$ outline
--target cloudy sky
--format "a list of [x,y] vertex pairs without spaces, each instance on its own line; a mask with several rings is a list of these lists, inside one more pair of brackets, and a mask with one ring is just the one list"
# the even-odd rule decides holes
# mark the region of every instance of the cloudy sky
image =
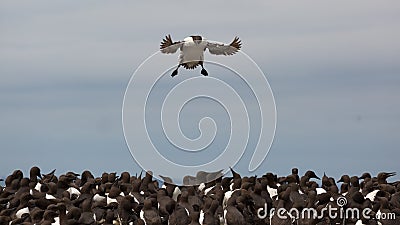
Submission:
[[[323,172],[336,177],[344,173],[359,175],[363,172],[400,171],[398,162],[400,138],[400,3],[396,1],[337,1],[333,2],[305,1],[288,3],[257,1],[244,5],[239,3],[207,1],[195,3],[161,3],[122,1],[115,2],[96,0],[79,2],[73,1],[1,1],[0,9],[0,178],[19,168],[27,172],[32,165],[39,165],[44,172],[57,168],[58,173],[69,171],[80,172],[89,168],[96,176],[105,171],[121,171],[140,172],[127,147],[122,130],[121,115],[123,96],[131,75],[141,63],[158,49],[160,41],[167,33],[180,40],[191,34],[201,34],[213,40],[228,42],[237,35],[243,40],[243,51],[252,58],[266,75],[274,93],[278,118],[275,139],[268,156],[257,171],[258,175],[268,170],[286,176],[292,167],[299,167],[301,173],[313,168],[320,176]],[[243,160],[235,168],[246,174],[248,161]]]

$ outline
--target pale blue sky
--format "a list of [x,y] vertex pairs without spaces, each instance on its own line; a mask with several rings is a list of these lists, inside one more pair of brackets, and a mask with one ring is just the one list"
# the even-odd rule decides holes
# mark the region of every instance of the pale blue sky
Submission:
[[[227,42],[237,35],[243,40],[243,50],[254,59],[266,75],[274,92],[278,116],[275,140],[267,158],[256,173],[271,171],[285,176],[296,165],[302,174],[308,169],[313,169],[321,176],[323,172],[336,177],[344,173],[359,175],[363,172],[400,171],[398,162],[400,138],[400,29],[400,3],[396,1],[337,1],[333,2],[307,1],[286,3],[258,1],[248,4],[208,1],[197,3],[159,3],[123,1],[115,2],[96,0],[80,2],[48,1],[1,1],[0,9],[0,177],[4,176],[19,168],[27,172],[32,165],[39,165],[45,172],[56,168],[59,173],[71,170],[77,172],[88,169],[99,175],[104,171],[125,171],[136,172],[140,169],[134,162],[125,144],[121,122],[121,108],[124,91],[130,77],[141,62],[158,49],[160,40],[168,33],[178,40],[193,34],[202,34],[210,39]],[[247,169],[245,160],[237,165],[237,170]]]

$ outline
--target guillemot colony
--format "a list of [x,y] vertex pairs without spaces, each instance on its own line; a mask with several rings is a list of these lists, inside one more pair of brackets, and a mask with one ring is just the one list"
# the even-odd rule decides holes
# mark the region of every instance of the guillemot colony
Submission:
[[[308,224],[312,225],[333,224],[400,224],[400,181],[388,182],[387,179],[397,173],[380,173],[375,177],[368,173],[358,176],[343,175],[336,183],[335,178],[323,175],[321,179],[313,171],[307,171],[300,177],[298,169],[294,168],[291,174],[280,177],[272,173],[266,173],[260,177],[244,177],[232,170],[232,176],[216,176],[216,180],[193,186],[180,186],[173,184],[166,177],[164,182],[154,179],[150,172],[133,176],[127,172],[119,173],[103,173],[100,177],[96,177],[89,171],[78,173],[70,172],[56,176],[55,170],[43,175],[38,167],[32,167],[28,177],[24,177],[22,170],[16,170],[2,181],[6,186],[0,185],[0,224],[146,224],[151,225],[174,224],[197,225],[201,224],[236,225],[265,224],[281,225],[286,224]],[[285,220],[275,214],[266,213],[266,217],[261,218],[257,215],[259,209],[264,207],[270,209],[298,209],[311,208],[323,216],[316,218],[297,218],[289,216]],[[328,206],[338,210],[343,206],[360,210],[371,209],[369,213],[370,218],[332,218],[323,212]],[[345,198],[347,205],[341,206],[337,201],[341,198]],[[389,219],[378,216],[383,213],[395,215]],[[320,179],[321,183],[315,181]]]

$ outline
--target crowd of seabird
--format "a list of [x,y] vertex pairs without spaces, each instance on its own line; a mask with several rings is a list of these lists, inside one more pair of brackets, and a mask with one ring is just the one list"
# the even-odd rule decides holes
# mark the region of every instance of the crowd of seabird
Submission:
[[[232,169],[232,175],[218,177],[214,180],[195,185],[179,186],[172,183],[169,178],[164,178],[164,182],[154,179],[151,172],[133,176],[129,173],[103,173],[100,177],[96,177],[89,171],[84,171],[80,174],[69,172],[56,177],[55,171],[43,175],[38,167],[31,167],[29,177],[24,177],[22,170],[16,170],[9,176],[0,180],[0,225],[19,224],[29,225],[34,224],[42,225],[53,224],[91,224],[178,225],[249,225],[253,224],[288,225],[292,224],[301,225],[345,224],[364,225],[380,224],[385,225],[400,225],[400,181],[390,183],[386,179],[396,174],[381,172],[375,177],[368,173],[357,176],[343,175],[338,181],[324,174],[321,179],[312,171],[306,171],[302,177],[295,167],[288,176],[280,177],[272,173],[267,173],[260,177],[255,176],[243,177]],[[365,213],[356,217],[337,212],[347,212],[347,208]],[[315,216],[295,213],[304,211],[304,209],[314,212]],[[337,214],[335,218],[328,209],[333,209]]]

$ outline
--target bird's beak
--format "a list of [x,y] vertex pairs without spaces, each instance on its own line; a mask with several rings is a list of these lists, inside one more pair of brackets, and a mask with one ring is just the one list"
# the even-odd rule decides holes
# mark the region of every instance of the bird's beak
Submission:
[[388,178],[396,175],[396,172],[392,172],[390,173],[386,173],[386,174]]

